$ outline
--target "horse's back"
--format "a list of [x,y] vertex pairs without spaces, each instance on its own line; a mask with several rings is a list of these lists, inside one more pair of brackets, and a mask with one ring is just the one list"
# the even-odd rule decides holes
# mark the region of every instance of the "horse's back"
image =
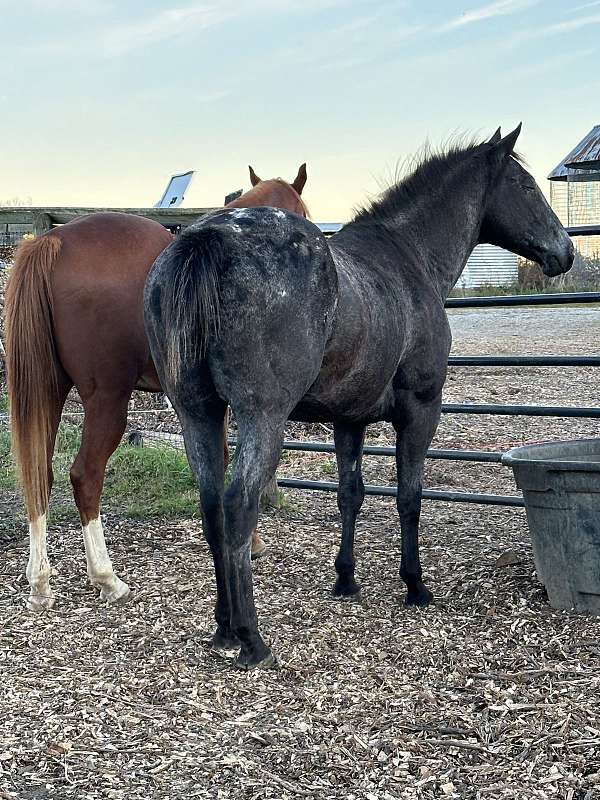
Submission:
[[47,234],[61,239],[61,250],[52,275],[54,329],[59,357],[68,375],[82,392],[102,381],[112,388],[122,380],[130,384],[135,372],[148,372],[149,388],[158,388],[151,360],[143,323],[143,286],[153,261],[172,240],[171,234],[160,224],[138,216],[114,212],[103,212],[80,218]]
[[155,258],[172,240],[172,235],[159,223],[135,215],[116,212],[100,212],[79,218],[48,233],[62,240],[61,257],[55,268],[54,279],[59,287],[70,279],[84,280],[90,274],[95,280],[112,278],[122,284],[123,277],[135,277],[144,280]]

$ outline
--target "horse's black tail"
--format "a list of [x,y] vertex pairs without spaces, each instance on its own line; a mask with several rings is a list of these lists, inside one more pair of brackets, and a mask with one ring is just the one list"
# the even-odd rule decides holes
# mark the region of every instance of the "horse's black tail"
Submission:
[[218,334],[220,326],[220,275],[224,260],[224,245],[222,236],[215,228],[206,228],[184,232],[164,254],[169,261],[168,276],[161,289],[161,310],[162,324],[166,337],[166,362],[165,367],[169,383],[175,387],[180,381],[182,364],[196,364],[205,354],[210,338]]

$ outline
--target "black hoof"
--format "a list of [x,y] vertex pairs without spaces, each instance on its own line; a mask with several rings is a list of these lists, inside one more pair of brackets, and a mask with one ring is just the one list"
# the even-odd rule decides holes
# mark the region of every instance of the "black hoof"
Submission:
[[332,591],[333,596],[337,598],[352,600],[356,600],[360,599],[361,589],[360,585],[352,578],[341,579],[339,576]]
[[262,669],[277,668],[278,664],[276,659],[269,648],[265,647],[259,651],[255,650],[242,651],[236,659],[235,664],[238,669],[245,671],[249,671],[257,669]]
[[425,607],[429,605],[433,602],[433,594],[423,585],[422,585],[416,589],[408,591],[404,602],[405,606],[410,607],[412,606],[417,607]]
[[216,652],[239,651],[241,646],[240,640],[230,631],[224,631],[217,629],[211,641],[211,649]]

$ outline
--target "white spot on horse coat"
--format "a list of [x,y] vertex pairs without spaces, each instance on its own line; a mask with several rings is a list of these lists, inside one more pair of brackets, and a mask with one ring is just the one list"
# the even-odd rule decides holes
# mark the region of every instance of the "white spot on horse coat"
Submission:
[[49,581],[51,570],[46,548],[47,528],[46,515],[42,515],[29,523],[30,551],[26,574],[30,587],[30,595],[27,602],[28,609],[36,611],[52,608],[55,602],[54,595],[50,587]]
[[126,597],[129,593],[129,587],[115,575],[107,550],[101,521],[99,518],[90,521],[87,525],[83,526],[83,535],[87,561],[87,573],[91,583],[101,589],[100,597],[107,602],[114,603]]

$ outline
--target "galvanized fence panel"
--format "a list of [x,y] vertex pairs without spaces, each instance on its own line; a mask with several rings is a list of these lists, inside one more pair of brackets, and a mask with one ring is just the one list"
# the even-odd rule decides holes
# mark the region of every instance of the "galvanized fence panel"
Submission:
[[[444,403],[442,407],[442,413],[481,414],[516,416],[600,419],[600,407]],[[554,306],[580,304],[600,303],[600,292],[516,295],[463,298],[448,298],[446,308],[494,308],[524,306]],[[538,356],[525,355],[521,356],[450,356],[449,365],[457,367],[555,367],[559,366],[578,367],[600,367],[600,356]],[[423,489],[423,499],[432,500],[512,507],[524,507],[523,499],[518,496]],[[498,452],[430,449],[427,454],[427,458],[486,463],[500,463],[502,454]],[[337,483],[286,478],[277,480],[281,487],[332,492],[337,491]],[[332,443],[289,442],[285,441],[284,449],[312,452],[336,452]],[[393,497],[397,495],[396,487],[367,485],[364,492],[368,495]],[[395,448],[365,446],[364,451],[365,455],[395,456]]]

